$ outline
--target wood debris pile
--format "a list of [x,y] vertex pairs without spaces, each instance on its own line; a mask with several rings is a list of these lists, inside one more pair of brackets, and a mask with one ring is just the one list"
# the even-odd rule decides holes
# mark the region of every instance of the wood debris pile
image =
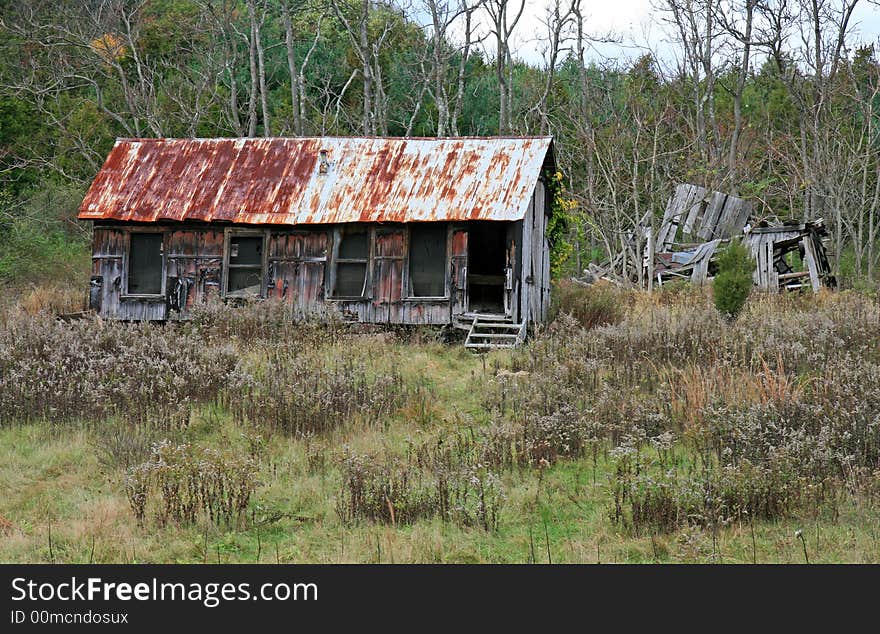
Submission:
[[616,257],[600,265],[591,263],[579,282],[590,283],[603,279],[619,285],[636,285],[650,289],[676,279],[686,279],[695,284],[702,284],[713,278],[717,270],[717,257],[732,239],[739,237],[751,252],[756,264],[754,280],[757,287],[774,291],[810,287],[813,291],[836,285],[829,263],[824,241],[828,234],[821,218],[811,222],[759,222],[753,227],[752,204],[745,199],[690,184],[680,184],[667,204],[661,225],[655,236],[647,214],[640,224],[640,230],[630,234]]

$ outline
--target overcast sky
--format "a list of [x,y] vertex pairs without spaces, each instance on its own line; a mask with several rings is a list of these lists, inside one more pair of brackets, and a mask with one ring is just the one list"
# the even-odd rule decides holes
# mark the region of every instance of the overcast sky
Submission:
[[[590,53],[590,59],[599,62],[610,59],[634,59],[651,48],[662,60],[673,61],[676,48],[669,43],[668,26],[660,22],[661,13],[651,7],[657,0],[586,0],[583,5],[589,34],[600,36],[614,32],[620,43],[596,43]],[[515,56],[533,65],[542,65],[542,39],[546,39],[546,28],[542,24],[549,2],[545,0],[527,0],[524,12],[515,34]],[[880,37],[880,7],[876,4],[869,4],[869,0],[861,0],[853,16],[853,33],[858,42],[877,42]],[[494,46],[490,38],[483,44],[491,57],[494,53]],[[511,3],[519,6],[516,0]],[[831,0],[836,3],[842,0]]]

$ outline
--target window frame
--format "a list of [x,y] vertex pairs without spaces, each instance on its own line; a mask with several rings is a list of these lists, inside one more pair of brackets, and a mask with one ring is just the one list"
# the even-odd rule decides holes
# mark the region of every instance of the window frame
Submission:
[[444,295],[440,296],[419,296],[413,294],[413,290],[411,270],[411,256],[412,230],[414,225],[419,223],[408,223],[406,230],[406,236],[405,255],[406,259],[405,272],[405,301],[416,302],[449,301],[451,298],[450,277],[451,249],[451,235],[454,223],[444,222],[439,223],[445,225],[445,258],[443,272]]
[[[153,227],[129,227],[125,234],[125,247],[123,261],[123,273],[122,277],[124,281],[123,290],[120,295],[120,299],[164,300],[166,295],[167,245],[167,231]],[[146,233],[161,235],[161,254],[160,275],[161,281],[159,293],[133,293],[129,291],[129,283],[131,259],[131,244],[133,235]]]
[[[330,291],[327,295],[327,299],[337,301],[367,301],[372,299],[372,265],[374,258],[375,231],[373,227],[361,224],[350,224],[336,228],[333,233],[332,262],[331,268],[332,274],[332,285]],[[365,264],[365,273],[362,294],[357,296],[341,295],[337,294],[338,276],[338,264]],[[340,258],[339,254],[343,239],[347,233],[354,233],[353,229],[363,230],[366,235],[367,247],[366,258]]]
[[[262,299],[266,298],[267,286],[268,240],[267,231],[255,229],[226,229],[224,232],[223,261],[221,281],[221,298],[247,299]],[[233,239],[239,237],[250,237],[262,239],[261,261],[259,265],[247,264],[230,264],[231,250],[231,243]],[[260,291],[256,295],[239,291],[228,291],[229,273],[232,268],[251,269],[260,269]]]

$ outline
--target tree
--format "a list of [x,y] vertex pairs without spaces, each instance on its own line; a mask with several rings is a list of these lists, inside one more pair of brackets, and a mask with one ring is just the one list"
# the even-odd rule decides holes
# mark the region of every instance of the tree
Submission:
[[718,259],[718,273],[713,280],[713,295],[715,306],[722,315],[728,319],[732,320],[736,318],[744,306],[753,286],[753,277],[755,269],[755,263],[747,249],[739,240],[733,240]]
[[499,113],[498,130],[502,135],[511,132],[512,92],[512,70],[513,64],[511,48],[511,38],[522,16],[525,6],[525,0],[520,0],[518,4],[513,0],[487,0],[484,5],[491,20],[491,32],[495,37],[495,69],[499,95]]

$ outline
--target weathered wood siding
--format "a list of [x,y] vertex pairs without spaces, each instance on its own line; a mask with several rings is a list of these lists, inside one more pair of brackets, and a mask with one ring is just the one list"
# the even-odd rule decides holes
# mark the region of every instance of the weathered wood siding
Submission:
[[655,247],[656,252],[669,252],[681,239],[684,243],[705,242],[718,238],[723,239],[733,237],[740,234],[751,213],[751,204],[746,200],[720,192],[714,192],[702,187],[690,184],[680,184],[669,199],[658,235]]
[[[292,317],[334,308],[347,318],[368,323],[449,324],[468,311],[468,257],[469,241],[468,223],[447,223],[445,296],[441,298],[409,298],[409,232],[407,224],[367,224],[370,248],[365,296],[360,299],[333,299],[334,266],[342,225],[313,225],[289,228],[198,224],[135,224],[117,223],[97,225],[94,230],[90,304],[104,318],[127,320],[185,319],[193,306],[223,296],[230,236],[239,233],[264,236],[263,297],[278,299],[290,304]],[[543,321],[549,309],[550,293],[549,245],[545,235],[548,209],[542,180],[534,192],[524,221],[506,223],[513,277],[510,300],[514,320]],[[163,289],[160,296],[126,296],[127,255],[131,233],[140,231],[163,233]]]
[[[165,264],[167,304],[169,312],[184,313],[195,303],[203,303],[212,297],[219,297],[223,254],[223,232],[186,229],[170,230],[166,235]],[[112,316],[128,319],[134,319],[126,314]]]
[[325,273],[330,243],[330,233],[325,230],[305,230],[288,232],[270,231],[267,243],[268,252],[266,278],[267,297],[283,300],[292,306],[293,312],[298,315],[306,315],[320,310],[325,296]]
[[528,322],[539,323],[545,321],[549,311],[550,295],[550,256],[549,242],[546,236],[546,227],[548,219],[549,208],[544,181],[539,181],[522,224],[522,265],[520,299],[523,313],[522,318]]

